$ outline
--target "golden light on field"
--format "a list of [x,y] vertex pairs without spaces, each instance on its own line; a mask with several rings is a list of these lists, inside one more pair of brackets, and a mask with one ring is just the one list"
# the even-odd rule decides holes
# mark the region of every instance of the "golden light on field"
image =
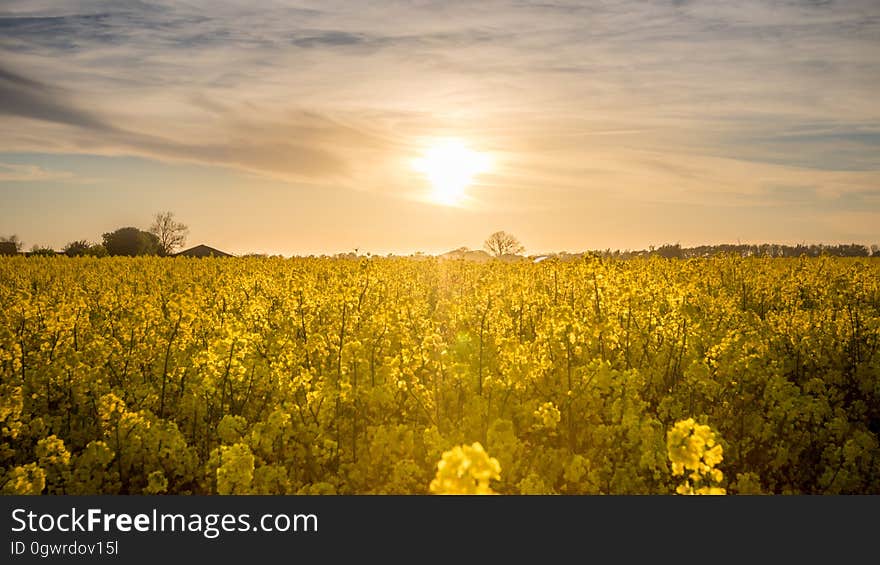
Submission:
[[429,199],[435,203],[450,206],[461,205],[466,197],[466,189],[473,184],[476,176],[489,171],[491,167],[491,160],[488,154],[473,150],[460,139],[441,139],[427,144],[420,157],[413,161],[413,168],[422,174],[430,184],[432,191]]

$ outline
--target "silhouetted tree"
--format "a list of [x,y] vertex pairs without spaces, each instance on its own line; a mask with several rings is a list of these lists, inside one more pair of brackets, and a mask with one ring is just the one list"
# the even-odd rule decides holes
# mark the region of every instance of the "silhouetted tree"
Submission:
[[118,255],[132,256],[143,255],[154,255],[158,253],[159,249],[159,240],[154,234],[137,229],[133,227],[124,227],[108,233],[103,234],[103,245],[109,255],[113,256]]
[[92,244],[86,240],[79,240],[70,242],[64,246],[63,251],[67,256],[72,257],[86,255]]
[[681,258],[684,256],[680,244],[664,244],[658,249],[651,253],[666,258]]
[[517,254],[522,252],[526,249],[514,236],[503,231],[499,231],[490,235],[484,244],[485,249],[497,257],[509,254]]
[[177,249],[184,245],[188,231],[188,227],[182,223],[175,221],[173,212],[160,212],[155,215],[154,221],[149,230],[158,240],[158,254],[164,256],[171,255]]
[[49,247],[34,245],[28,254],[30,256],[49,256],[53,257],[57,255],[56,251]]
[[69,257],[84,256],[104,257],[108,254],[106,248],[101,244],[96,244],[83,239],[67,243],[62,251]]
[[104,257],[108,256],[108,252],[103,244],[96,243],[90,246],[86,254],[86,255],[94,257]]
[[7,236],[0,237],[0,255],[14,255],[20,252],[22,245],[22,243],[16,234],[15,235]]

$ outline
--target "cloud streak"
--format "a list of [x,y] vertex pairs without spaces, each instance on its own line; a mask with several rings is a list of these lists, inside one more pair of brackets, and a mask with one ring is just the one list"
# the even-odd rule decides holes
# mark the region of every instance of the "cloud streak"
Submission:
[[76,180],[75,175],[69,172],[47,170],[36,165],[13,163],[4,163],[0,162],[0,182],[34,182],[57,181],[72,181]]
[[61,90],[50,87],[40,82],[0,67],[0,114],[58,123],[103,132],[113,132],[115,128],[94,114],[76,107],[65,102],[65,93]]
[[[70,144],[60,143],[55,150],[67,152],[82,151],[113,154],[119,152],[170,160],[191,161],[244,169],[250,172],[289,179],[340,179],[346,174],[348,165],[338,154],[338,148],[354,145],[382,147],[383,141],[371,138],[368,134],[315,113],[305,112],[288,112],[283,122],[236,118],[234,113],[203,98],[198,102],[220,114],[225,141],[216,141],[196,136],[173,137],[117,126],[70,101],[68,92],[0,67],[0,114],[20,119],[35,120],[57,127],[50,130],[59,139],[69,138]],[[16,139],[14,135],[5,141],[8,151],[39,151],[47,149],[39,141]]]

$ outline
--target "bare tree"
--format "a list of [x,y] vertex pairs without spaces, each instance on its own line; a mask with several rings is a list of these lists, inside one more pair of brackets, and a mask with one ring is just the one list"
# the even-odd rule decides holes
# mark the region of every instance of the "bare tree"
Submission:
[[159,254],[165,256],[170,255],[177,249],[184,245],[188,232],[188,226],[174,220],[174,214],[171,212],[160,212],[155,215],[154,222],[148,231],[158,238]]
[[484,244],[485,249],[497,257],[509,254],[517,254],[522,252],[526,249],[514,236],[503,231],[499,231],[490,235]]

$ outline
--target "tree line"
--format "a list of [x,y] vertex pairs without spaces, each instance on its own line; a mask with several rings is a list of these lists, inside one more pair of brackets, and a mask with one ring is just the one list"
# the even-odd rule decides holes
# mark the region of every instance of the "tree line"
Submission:
[[[153,222],[146,231],[135,227],[124,227],[102,234],[102,241],[98,243],[84,239],[68,242],[60,253],[71,257],[82,256],[102,257],[107,256],[136,256],[147,255],[170,256],[185,244],[189,228],[184,224],[175,220],[173,212],[160,212],[155,214]],[[15,254],[21,252],[22,242],[16,235],[0,238],[0,254]],[[53,256],[59,254],[55,249],[35,244],[27,254],[34,256]]]
[[[576,253],[564,252],[545,254],[545,258],[574,259],[588,255],[622,259],[657,256],[667,258],[685,259],[729,255],[745,257],[815,257],[824,256],[847,257],[880,257],[880,245],[846,244],[802,244],[792,245],[767,243],[759,244],[721,244],[684,247],[677,243],[640,250],[594,250]],[[185,244],[188,228],[185,224],[176,221],[172,212],[155,213],[153,222],[147,231],[132,227],[124,227],[102,234],[102,243],[94,243],[85,239],[73,241],[65,245],[61,253],[70,256],[131,256],[148,255],[171,256]],[[500,258],[519,255],[526,249],[515,236],[503,231],[497,231],[490,235],[484,243],[484,249],[491,255]],[[0,238],[0,255],[21,253],[22,241],[15,235]],[[36,245],[26,254],[52,256],[60,254],[52,248]],[[337,254],[336,257],[358,257],[356,248],[354,253]]]
[[[824,256],[847,257],[880,257],[880,247],[876,244],[869,246],[855,243],[831,245],[827,244],[803,244],[791,245],[766,243],[760,244],[727,244],[703,245],[692,247],[683,247],[677,244],[663,244],[659,247],[651,246],[645,250],[597,250],[574,254],[563,252],[548,255],[559,258],[574,258],[587,255],[625,259],[638,257],[653,256],[683,259],[710,257],[721,255],[734,255],[744,257],[799,257],[803,256],[814,257]],[[499,231],[492,234],[484,243],[484,248],[492,255],[499,257],[523,253],[525,249],[516,237],[504,231]]]
[[668,258],[679,258],[684,259],[706,257],[721,255],[735,255],[743,257],[798,257],[803,256],[814,257],[825,256],[848,257],[861,257],[880,256],[880,247],[876,244],[869,246],[855,243],[843,244],[802,244],[792,245],[763,243],[764,244],[729,244],[703,245],[692,247],[683,247],[679,244],[666,244],[656,248],[652,246],[648,250],[630,251],[613,251],[609,250],[593,252],[598,255],[611,257],[624,258],[643,256],[656,256]]

